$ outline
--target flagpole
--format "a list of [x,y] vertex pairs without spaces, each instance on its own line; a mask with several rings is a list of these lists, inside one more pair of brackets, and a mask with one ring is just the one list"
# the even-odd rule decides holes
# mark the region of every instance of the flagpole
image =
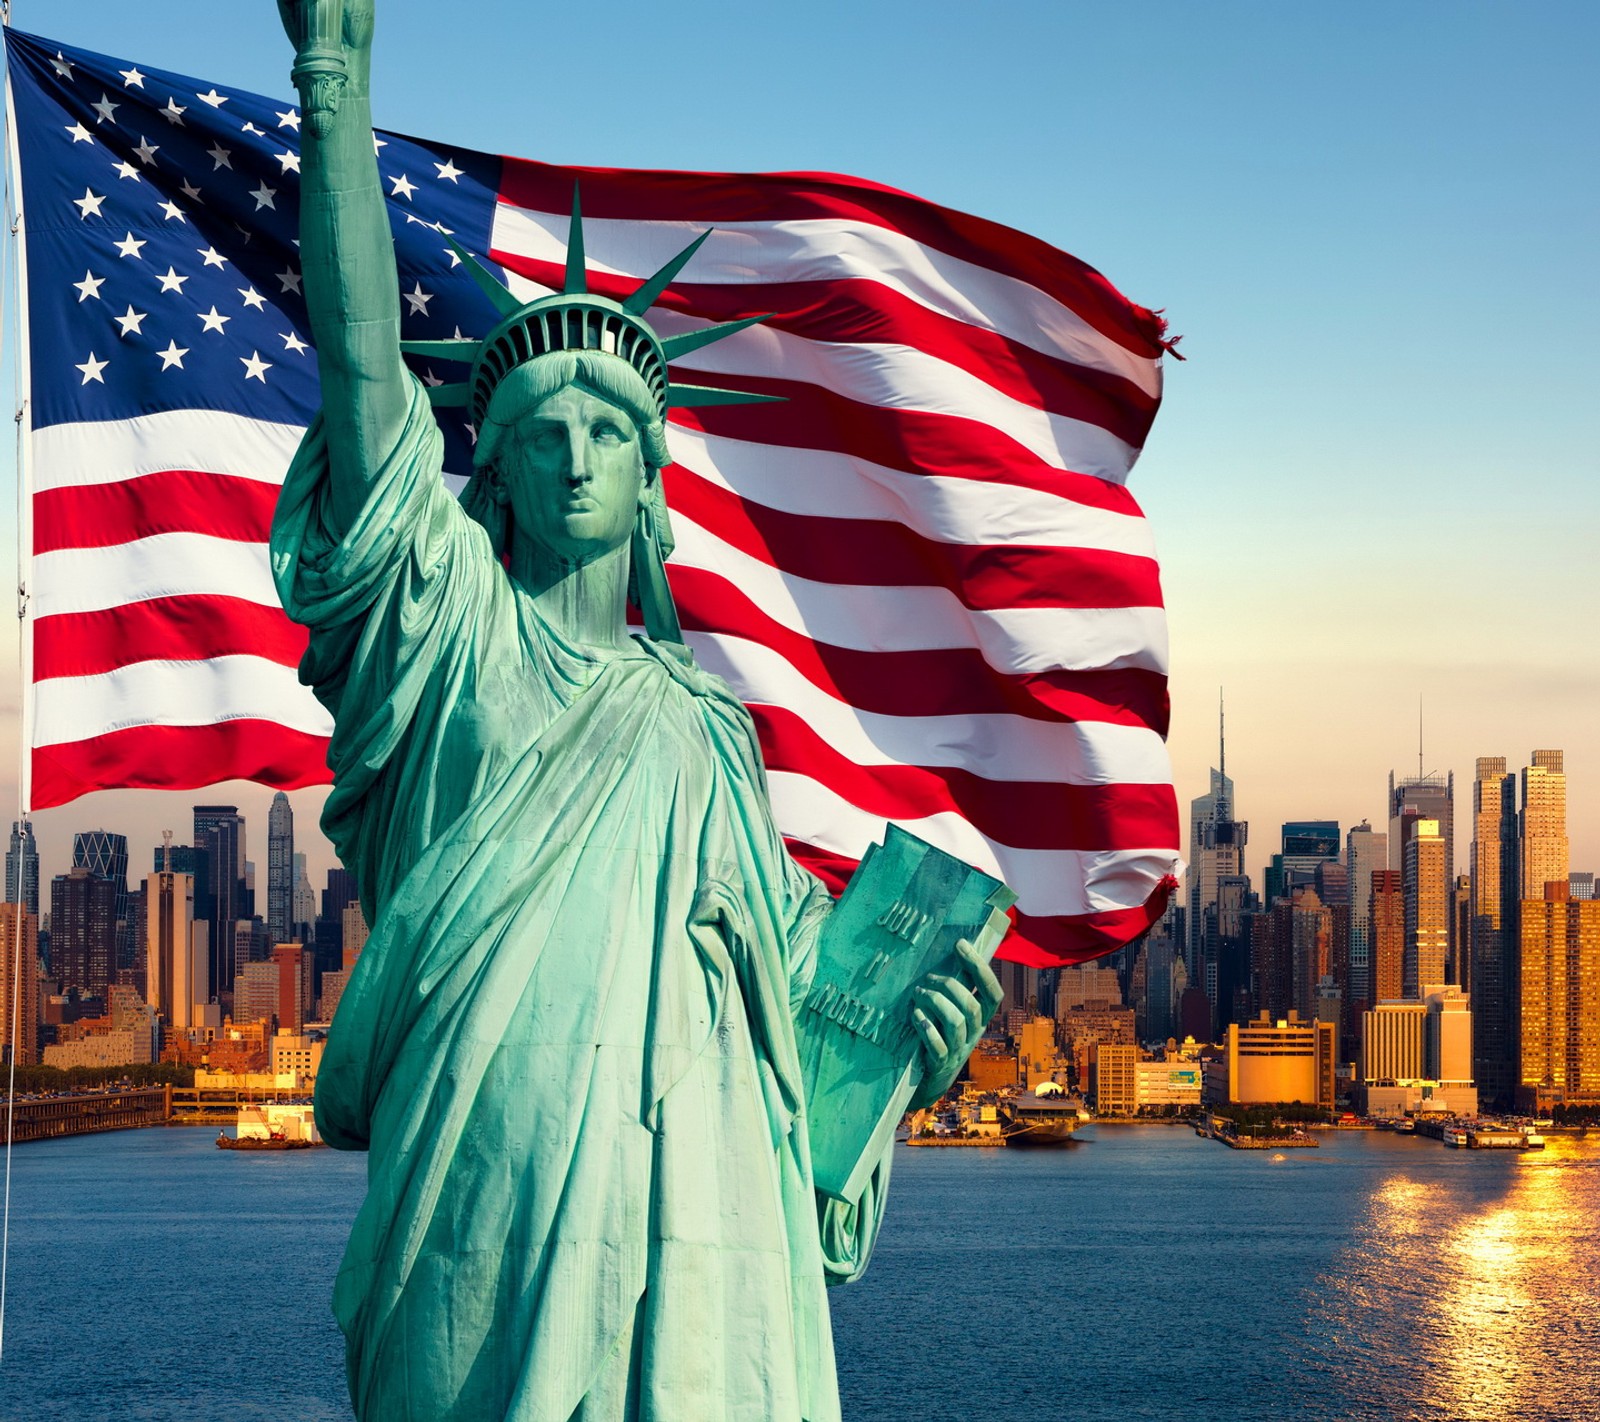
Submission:
[[[16,337],[10,349],[13,357],[17,534],[16,538],[19,701],[19,734],[17,797],[19,822],[28,818],[30,791],[28,776],[32,713],[29,683],[30,650],[27,624],[29,523],[31,504],[31,447],[28,391],[32,382],[28,365],[27,310],[21,212],[18,200],[19,167],[14,103],[7,56],[5,84],[6,142],[3,183],[6,259],[0,272],[0,341],[5,340],[7,316],[16,322]],[[0,1359],[3,1359],[7,1294],[16,1065],[20,1031],[26,909],[21,894],[23,876],[18,862],[19,905],[9,980],[11,1001],[10,1054],[7,1089],[3,1205],[0,1209]],[[11,0],[0,0],[0,24],[9,29],[12,18]],[[6,283],[11,283],[14,296],[9,312],[2,308]]]

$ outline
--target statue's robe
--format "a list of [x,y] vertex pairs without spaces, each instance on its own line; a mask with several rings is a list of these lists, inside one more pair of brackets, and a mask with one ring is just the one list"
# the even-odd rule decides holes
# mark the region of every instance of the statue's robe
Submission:
[[286,609],[312,632],[301,674],[336,718],[325,826],[342,860],[356,871],[373,931],[339,1005],[318,1077],[316,1118],[330,1144],[369,1151],[369,1185],[334,1289],[355,1412],[365,1422],[771,1421],[839,1418],[825,1284],[860,1272],[882,1213],[888,1156],[855,1206],[820,1201],[813,1189],[793,1014],[806,993],[830,896],[788,856],[774,826],[750,716],[721,681],[696,669],[683,649],[642,641],[605,658],[560,640],[441,481],[440,435],[417,388],[407,428],[351,528],[337,527],[328,494],[327,445],[320,419],[309,432],[283,489],[272,537],[274,571]]

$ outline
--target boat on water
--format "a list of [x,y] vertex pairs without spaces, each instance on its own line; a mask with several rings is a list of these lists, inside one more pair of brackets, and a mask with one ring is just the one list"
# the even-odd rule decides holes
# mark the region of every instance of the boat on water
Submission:
[[1454,1148],[1467,1148],[1469,1144],[1469,1134],[1465,1127],[1457,1125],[1450,1125],[1445,1127],[1442,1139],[1445,1145]]
[[245,1104],[239,1108],[234,1135],[220,1132],[215,1143],[219,1149],[250,1151],[275,1151],[309,1149],[324,1144],[316,1127],[313,1106],[308,1101]]
[[1046,1082],[1011,1099],[1009,1118],[1002,1131],[1007,1146],[1036,1147],[1062,1146],[1070,1143],[1075,1132],[1091,1118],[1079,1099],[1067,1095],[1057,1083]]

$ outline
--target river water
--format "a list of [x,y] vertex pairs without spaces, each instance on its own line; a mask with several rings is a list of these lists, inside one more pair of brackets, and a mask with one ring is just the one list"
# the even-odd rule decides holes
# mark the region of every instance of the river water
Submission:
[[[867,1278],[832,1295],[845,1416],[852,1422],[1122,1422],[1126,1419],[1238,1422],[1282,1417],[1333,1422],[1591,1422],[1600,1402],[1600,1140],[1554,1139],[1543,1153],[1454,1152],[1433,1141],[1366,1132],[1328,1133],[1320,1150],[1235,1153],[1180,1128],[1095,1126],[1059,1152],[897,1149],[889,1217]],[[0,1419],[161,1422],[198,1418],[330,1422],[346,1418],[341,1339],[327,1309],[331,1280],[364,1183],[363,1157],[327,1151],[242,1155],[217,1151],[205,1129],[140,1130],[18,1146],[14,1155],[10,1276],[0,1387]]]

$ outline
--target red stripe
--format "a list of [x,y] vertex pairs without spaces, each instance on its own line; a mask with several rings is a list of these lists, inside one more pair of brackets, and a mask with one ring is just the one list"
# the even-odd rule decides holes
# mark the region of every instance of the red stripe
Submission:
[[843,175],[816,173],[728,174],[555,166],[514,158],[503,159],[500,200],[547,213],[569,212],[574,181],[581,183],[584,212],[587,216],[628,220],[683,221],[704,224],[840,218],[896,231],[926,246],[1032,284],[1073,310],[1094,328],[1134,354],[1155,360],[1162,353],[1160,319],[1129,301],[1097,270],[1040,240],[1000,224],[933,204],[900,191]]
[[817,732],[790,710],[768,705],[751,705],[767,769],[792,772],[817,781],[859,809],[886,819],[910,821],[950,811],[963,817],[990,841],[1019,849],[1053,851],[1134,850],[1178,843],[1178,810],[1173,786],[1139,784],[1083,785],[1031,782],[995,782],[966,770],[944,767],[860,766],[824,742]]
[[[1012,911],[1013,927],[996,953],[998,958],[1035,967],[1069,966],[1111,953],[1147,932],[1160,918],[1177,883],[1170,875],[1158,883],[1142,906],[1083,915],[1036,916]],[[794,859],[817,876],[833,894],[841,893],[859,862],[787,837],[784,841]]]
[[714,573],[668,563],[669,579],[685,631],[728,634],[774,650],[814,685],[843,702],[864,711],[896,716],[1010,714],[1048,721],[1096,721],[1149,727],[1165,737],[1170,716],[1165,677],[1158,672],[1137,668],[1010,674],[995,671],[975,647],[908,651],[862,651],[815,641],[776,622],[759,609],[740,588]]
[[1162,604],[1158,569],[1153,558],[1089,548],[1041,548],[1014,544],[958,545],[928,539],[901,524],[880,520],[830,518],[790,513],[750,501],[677,465],[665,473],[668,504],[723,541],[789,574],[835,585],[865,587],[943,587],[973,611],[1027,607],[1082,608],[1158,607]]
[[[1003,394],[1028,406],[1101,426],[1136,448],[1144,443],[1160,400],[1120,375],[1071,362],[1066,357],[1043,352],[997,332],[930,309],[904,294],[865,277],[852,279],[751,284],[675,282],[654,305],[718,323],[766,314],[768,327],[824,343],[888,343],[909,346],[967,372]],[[545,286],[559,289],[565,276],[563,265],[496,248],[490,255],[508,268]],[[620,301],[638,285],[634,278],[593,272],[589,279],[590,290]]]
[[36,555],[63,549],[112,546],[164,533],[193,532],[241,542],[266,543],[278,492],[275,485],[236,476],[175,469],[112,482],[53,488],[37,492],[33,498],[34,551]]
[[781,403],[703,407],[673,411],[671,422],[750,443],[833,452],[908,473],[964,479],[1031,489],[1091,507],[1142,517],[1142,512],[1125,486],[1097,476],[1056,468],[1005,433],[979,420],[948,414],[894,409],[854,400],[808,383],[753,376],[721,374],[690,379],[780,397]]
[[252,655],[296,668],[308,644],[308,632],[279,609],[221,595],[191,595],[147,600],[92,612],[43,617],[34,624],[34,680],[104,674],[130,664],[150,660],[203,660],[230,655]]
[[262,720],[238,719],[207,726],[130,728],[80,742],[36,748],[33,752],[33,808],[42,809],[65,804],[84,794],[104,788],[196,789],[231,779],[246,779],[287,791],[332,780],[326,762],[327,740]]

